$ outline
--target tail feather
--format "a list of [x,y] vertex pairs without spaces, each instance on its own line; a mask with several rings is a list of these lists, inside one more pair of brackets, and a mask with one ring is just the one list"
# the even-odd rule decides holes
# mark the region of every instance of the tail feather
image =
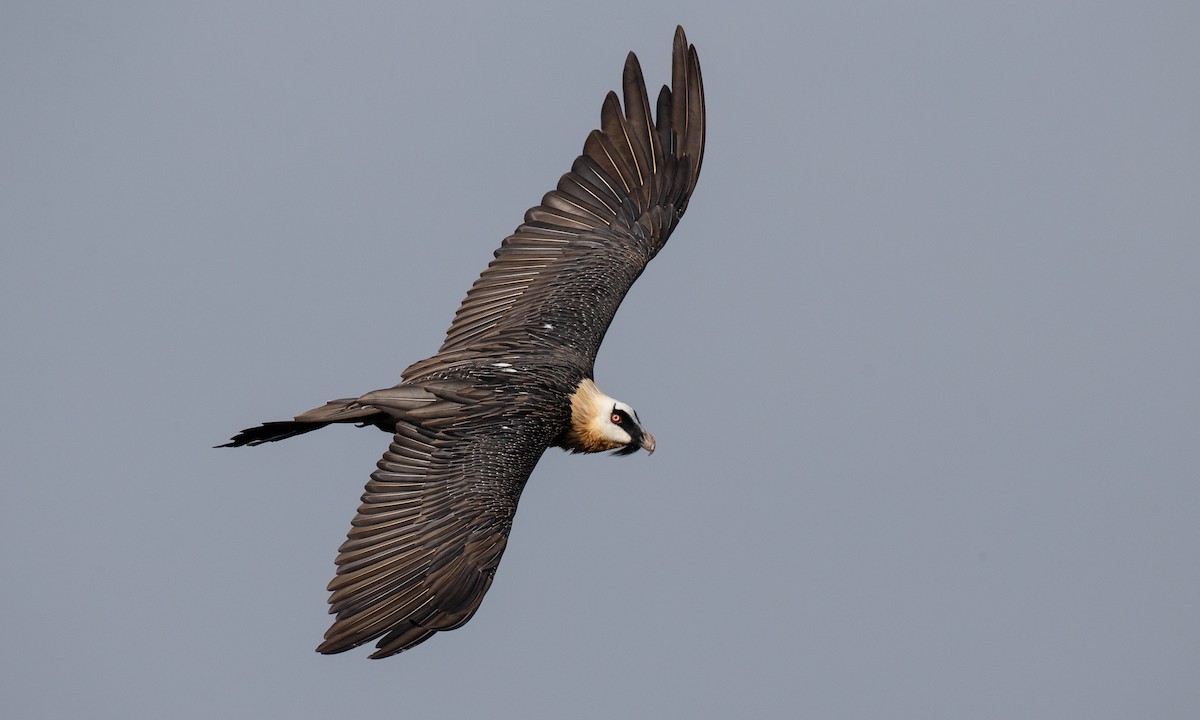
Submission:
[[245,429],[231,438],[230,442],[214,447],[231,447],[252,446],[285,439],[323,428],[332,423],[355,423],[361,426],[371,424],[389,432],[394,431],[395,419],[373,407],[360,405],[355,398],[330,401],[323,406],[305,412],[288,421],[275,421],[267,422],[255,427]]
[[318,423],[298,421],[274,421],[264,423],[255,427],[245,429],[231,438],[230,442],[214,447],[230,447],[253,446],[268,442],[276,441],[292,437],[325,427],[328,423]]

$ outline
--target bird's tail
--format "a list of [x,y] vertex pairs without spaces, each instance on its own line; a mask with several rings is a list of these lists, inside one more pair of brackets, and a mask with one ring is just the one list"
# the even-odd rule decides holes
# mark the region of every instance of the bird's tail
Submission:
[[252,446],[285,439],[316,430],[334,423],[353,423],[361,425],[373,424],[386,430],[394,428],[395,420],[376,408],[359,404],[357,397],[331,401],[320,407],[308,411],[297,416],[293,420],[267,422],[255,427],[245,429],[231,438],[230,442],[215,447],[229,447]]

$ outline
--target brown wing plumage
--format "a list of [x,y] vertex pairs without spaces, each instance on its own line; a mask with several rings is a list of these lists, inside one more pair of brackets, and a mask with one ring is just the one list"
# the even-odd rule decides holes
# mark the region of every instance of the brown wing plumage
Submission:
[[[526,422],[521,433],[510,432],[505,405],[490,392],[458,385],[426,388],[438,397],[437,401],[413,403],[412,395],[427,401],[423,388],[402,386],[369,394],[362,399],[402,416],[391,444],[372,475],[346,541],[339,549],[337,574],[329,586],[331,609],[337,616],[317,651],[334,654],[379,639],[373,658],[385,657],[417,645],[438,631],[458,628],[474,614],[490,585],[504,549],[522,488],[550,439]],[[388,395],[399,396],[390,405]]]
[[623,73],[624,113],[616,94],[610,91],[602,107],[600,128],[588,136],[582,153],[552,191],[526,213],[524,223],[502,243],[491,263],[468,292],[437,355],[408,367],[404,377],[420,376],[456,362],[480,349],[503,346],[570,354],[589,371],[612,318],[632,284],[665,243],[684,212],[700,171],[705,137],[704,97],[696,49],[688,44],[682,28],[677,28],[673,44],[672,85],[661,89],[654,119],[638,59],[630,52]]

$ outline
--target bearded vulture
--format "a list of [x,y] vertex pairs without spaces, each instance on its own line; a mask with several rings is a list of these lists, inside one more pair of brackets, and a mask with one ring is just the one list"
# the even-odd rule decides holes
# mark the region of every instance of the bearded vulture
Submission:
[[396,386],[330,402],[287,421],[269,422],[242,431],[221,447],[251,446],[292,437],[336,423],[370,424],[392,435],[391,444],[367,483],[346,541],[339,547],[336,576],[328,586],[333,622],[317,652],[335,654],[377,640],[376,659],[408,650],[438,632],[458,628],[473,616],[490,586],[507,541],[521,492],[540,457],[550,446],[581,453],[654,451],[655,442],[630,406],[600,392],[593,380],[596,353],[623,297],[679,223],[699,176],[705,140],[704,99],[698,55],[679,27],[673,41],[671,86],[661,88],[653,112],[636,55],[627,55],[622,80],[624,104],[610,91],[601,107],[600,128],[591,132],[569,171],[503,242],[460,306],[437,354],[409,366]]

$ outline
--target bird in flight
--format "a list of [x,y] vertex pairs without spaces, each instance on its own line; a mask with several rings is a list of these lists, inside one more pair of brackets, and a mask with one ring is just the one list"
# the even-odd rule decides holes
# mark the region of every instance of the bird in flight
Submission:
[[552,446],[579,453],[653,451],[656,443],[630,406],[602,393],[594,382],[594,359],[622,299],[680,222],[700,173],[705,137],[704,98],[698,56],[679,27],[673,41],[671,86],[662,88],[652,109],[638,60],[629,52],[622,76],[624,107],[614,91],[603,100],[599,130],[592,130],[569,172],[529,211],[467,293],[437,353],[408,367],[396,386],[330,402],[285,421],[268,422],[242,431],[221,447],[251,446],[288,438],[339,423],[372,425],[392,435],[391,445],[371,475],[346,540],[338,550],[336,576],[328,586],[333,623],[316,651],[332,655],[377,640],[376,659],[408,650],[438,632],[458,628],[473,616],[490,586],[508,538],[520,495],[539,458]]

